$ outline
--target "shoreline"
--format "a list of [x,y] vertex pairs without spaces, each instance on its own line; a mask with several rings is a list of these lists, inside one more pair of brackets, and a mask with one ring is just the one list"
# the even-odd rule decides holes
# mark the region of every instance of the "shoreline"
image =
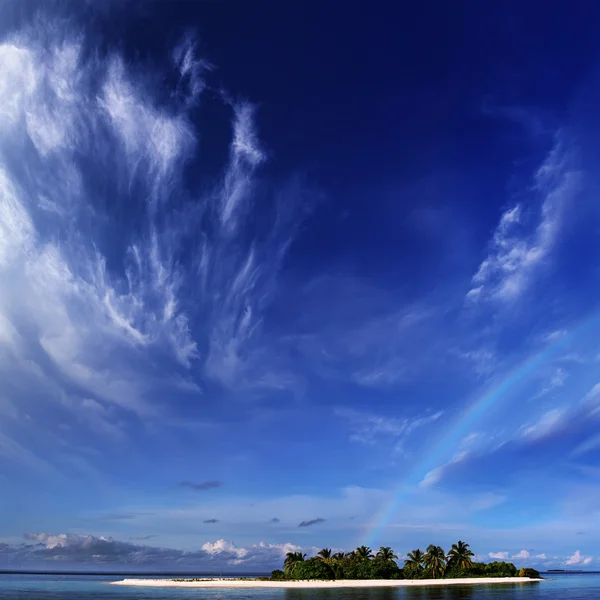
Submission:
[[294,581],[273,581],[226,579],[204,579],[197,581],[177,581],[166,579],[126,579],[109,583],[112,585],[151,587],[211,588],[330,588],[373,587],[415,587],[428,586],[494,584],[529,583],[543,581],[543,579],[534,579],[526,577],[481,577],[479,578],[444,579],[408,580],[316,580]]

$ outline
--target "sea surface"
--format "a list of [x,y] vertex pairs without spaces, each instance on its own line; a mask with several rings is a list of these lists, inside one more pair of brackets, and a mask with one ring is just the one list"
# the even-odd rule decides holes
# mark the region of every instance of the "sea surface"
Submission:
[[210,600],[416,600],[552,600],[600,600],[600,573],[580,574],[546,574],[547,580],[538,583],[490,585],[406,588],[365,588],[332,590],[316,589],[260,589],[244,590],[131,588],[107,585],[107,582],[123,579],[123,576],[90,575],[0,575],[0,600],[166,600],[187,599]]

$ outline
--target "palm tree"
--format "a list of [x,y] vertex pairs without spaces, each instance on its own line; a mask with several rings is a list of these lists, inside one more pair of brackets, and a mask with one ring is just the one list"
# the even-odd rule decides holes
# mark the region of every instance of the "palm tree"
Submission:
[[357,558],[363,560],[369,560],[373,558],[373,554],[370,548],[364,545],[358,547],[355,552]]
[[424,566],[429,569],[433,578],[440,577],[444,572],[446,565],[446,556],[444,551],[440,546],[430,545],[427,549],[424,559]]
[[458,543],[452,545],[452,547],[448,554],[447,558],[449,566],[457,566],[464,569],[469,569],[472,565],[471,557],[475,555],[470,549],[468,544],[459,540]]
[[332,557],[332,559],[338,561],[343,560],[346,556],[344,552],[336,552]]
[[415,549],[407,554],[407,558],[405,560],[405,566],[412,565],[416,565],[422,568],[424,560],[424,556],[423,552],[419,549]]
[[284,564],[284,572],[290,573],[298,562],[304,561],[306,557],[306,553],[296,552],[288,552],[285,559]]
[[345,558],[346,558],[351,561],[355,560],[357,558],[357,554],[356,551],[353,550],[345,554]]
[[394,560],[398,558],[396,554],[393,551],[391,547],[380,547],[379,551],[377,552],[376,557],[377,558],[384,561],[389,561]]
[[318,552],[317,555],[321,561],[322,561],[327,564],[331,563],[332,561],[332,550],[329,548],[324,548]]

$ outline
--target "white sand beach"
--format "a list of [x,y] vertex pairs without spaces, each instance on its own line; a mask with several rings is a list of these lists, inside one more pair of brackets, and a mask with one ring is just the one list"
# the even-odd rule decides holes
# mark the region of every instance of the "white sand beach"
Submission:
[[413,580],[332,580],[322,581],[318,580],[302,581],[271,581],[231,579],[203,579],[195,581],[177,581],[166,579],[126,579],[110,583],[114,585],[158,587],[207,588],[340,588],[363,587],[407,587],[430,586],[527,583],[542,581],[542,579],[533,579],[526,577],[483,578],[443,579]]

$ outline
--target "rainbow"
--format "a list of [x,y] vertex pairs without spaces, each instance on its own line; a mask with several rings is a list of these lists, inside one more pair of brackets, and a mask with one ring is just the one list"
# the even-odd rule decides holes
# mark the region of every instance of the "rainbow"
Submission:
[[368,531],[364,544],[368,546],[374,546],[380,537],[382,531],[388,524],[407,496],[416,489],[427,473],[442,464],[447,463],[452,452],[466,435],[472,432],[474,427],[486,412],[495,405],[511,390],[539,367],[552,358],[562,349],[590,327],[600,323],[600,314],[595,314],[593,317],[586,319],[570,332],[547,346],[540,352],[526,360],[510,372],[499,384],[488,390],[474,402],[469,404],[464,411],[453,423],[425,459],[416,466],[395,490],[391,501],[375,518],[374,523]]

